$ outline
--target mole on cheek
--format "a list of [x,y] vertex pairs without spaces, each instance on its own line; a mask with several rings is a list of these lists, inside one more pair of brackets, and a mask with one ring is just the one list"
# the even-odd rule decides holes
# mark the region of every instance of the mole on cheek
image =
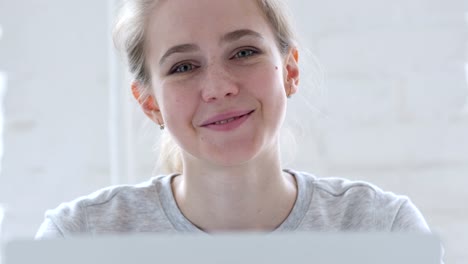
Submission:
[[275,66],[275,70],[278,70],[278,68],[279,67]]

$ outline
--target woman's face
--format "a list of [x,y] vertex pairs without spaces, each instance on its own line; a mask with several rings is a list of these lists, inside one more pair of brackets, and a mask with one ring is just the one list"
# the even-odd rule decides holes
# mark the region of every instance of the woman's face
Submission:
[[186,158],[222,166],[241,164],[267,153],[277,144],[278,133],[285,114],[286,94],[291,87],[286,83],[287,71],[296,66],[295,61],[281,54],[276,44],[274,34],[255,1],[251,0],[172,0],[159,2],[152,14],[148,29],[147,61],[151,74],[153,91],[163,122],[175,140],[183,150]]

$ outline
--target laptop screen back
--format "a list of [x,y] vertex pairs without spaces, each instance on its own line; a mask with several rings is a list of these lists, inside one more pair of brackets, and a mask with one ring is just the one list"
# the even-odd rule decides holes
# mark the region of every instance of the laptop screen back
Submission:
[[282,263],[325,263],[336,264],[341,263],[378,264],[440,264],[440,242],[432,235],[412,234],[365,233],[284,233],[282,234],[226,234],[213,236],[179,235],[163,235],[159,234],[149,235],[114,236],[96,237],[77,237],[69,239],[35,241],[31,240],[13,241],[7,244],[5,248],[5,264],[41,263],[56,264],[110,263],[114,264],[133,263],[145,264],[150,263],[171,263],[175,264],[200,263],[206,264],[217,263],[235,264],[244,263]]

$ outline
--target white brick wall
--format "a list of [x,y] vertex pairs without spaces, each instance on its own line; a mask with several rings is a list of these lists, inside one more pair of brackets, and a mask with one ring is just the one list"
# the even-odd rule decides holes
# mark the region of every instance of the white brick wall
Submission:
[[[408,195],[422,211],[434,231],[440,234],[446,247],[446,263],[467,263],[468,225],[468,194],[464,190],[468,183],[468,83],[466,70],[468,45],[467,2],[463,0],[409,0],[381,1],[370,0],[348,1],[343,0],[313,1],[289,0],[302,40],[302,77],[300,93],[289,100],[288,127],[296,131],[298,152],[294,161],[287,159],[289,167],[311,171],[320,176],[337,176],[370,181],[385,190]],[[43,210],[110,183],[108,119],[108,50],[107,11],[105,1],[84,1],[74,2],[53,0],[43,1],[21,0],[0,2],[0,19],[4,32],[0,45],[0,70],[8,73],[8,92],[5,104],[6,118],[4,167],[0,179],[0,203],[6,203],[9,209],[5,224],[6,232],[13,236],[31,236],[41,221]],[[129,169],[128,181],[137,182],[150,177],[156,156],[152,150],[159,133],[133,102],[122,122],[130,124],[128,152],[135,154],[124,167]],[[314,56],[320,61],[323,71],[317,65]]]

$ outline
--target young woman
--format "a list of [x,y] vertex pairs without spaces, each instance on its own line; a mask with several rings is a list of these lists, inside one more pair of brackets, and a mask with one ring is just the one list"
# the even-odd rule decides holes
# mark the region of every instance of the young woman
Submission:
[[78,233],[94,234],[140,232],[185,232],[206,233],[240,231],[413,231],[430,232],[421,214],[408,198],[390,193],[364,182],[354,182],[342,179],[319,179],[307,173],[282,168],[280,157],[279,136],[289,97],[298,92],[299,78],[298,55],[294,34],[283,6],[277,0],[128,0],[115,31],[115,41],[126,55],[135,80],[130,87],[146,115],[167,132],[175,146],[163,149],[162,160],[174,173],[156,177],[140,185],[110,187],[62,205],[46,213],[46,218],[37,234],[37,238],[64,237]]

